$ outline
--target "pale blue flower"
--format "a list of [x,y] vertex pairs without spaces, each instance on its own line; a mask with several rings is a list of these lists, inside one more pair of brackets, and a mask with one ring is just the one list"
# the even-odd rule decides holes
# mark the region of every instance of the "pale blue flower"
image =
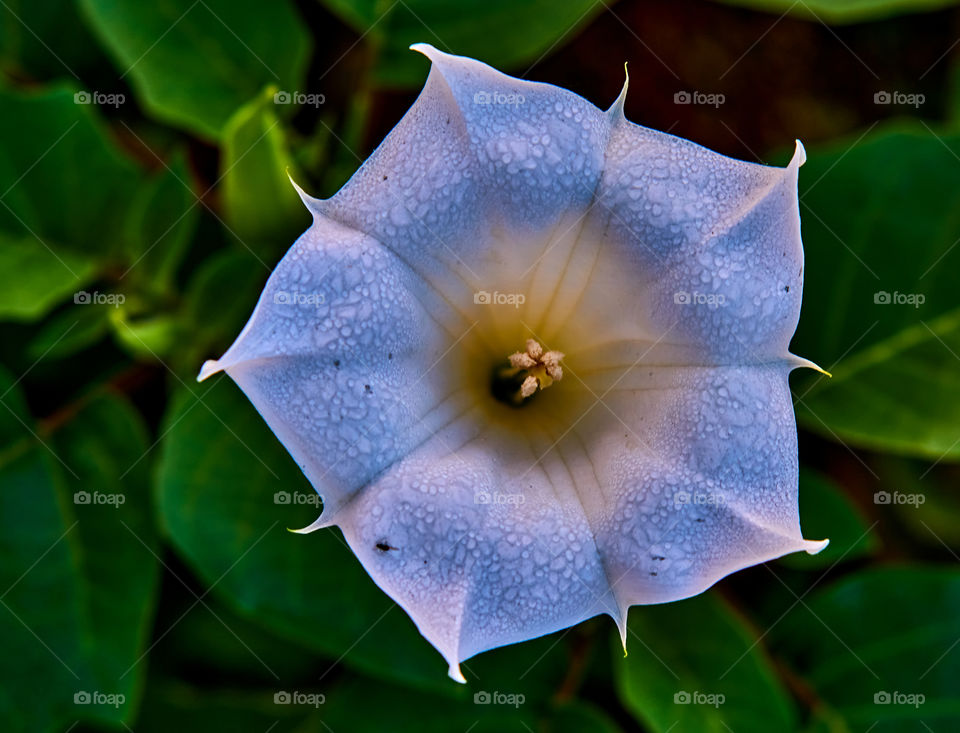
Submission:
[[307,530],[337,525],[375,582],[404,608],[461,681],[459,662],[487,649],[553,632],[599,614],[611,615],[624,637],[629,606],[678,600],[700,593],[730,572],[800,550],[817,552],[827,543],[804,540],[799,527],[797,435],[787,374],[807,362],[787,352],[800,312],[803,269],[797,187],[802,145],[786,169],[739,162],[675,137],[634,125],[622,116],[623,94],[606,113],[565,89],[508,77],[479,62],[418,45],[434,64],[419,100],[342,190],[326,201],[302,196],[315,221],[279,263],[244,331],[221,359],[204,365],[201,379],[223,369],[243,389],[324,499],[324,514]]

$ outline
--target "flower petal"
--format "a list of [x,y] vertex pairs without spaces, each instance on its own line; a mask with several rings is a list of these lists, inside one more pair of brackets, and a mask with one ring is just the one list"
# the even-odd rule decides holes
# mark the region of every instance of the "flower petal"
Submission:
[[611,111],[615,124],[608,144],[604,172],[586,236],[602,236],[611,257],[637,277],[636,300],[627,304],[625,316],[641,319],[657,334],[674,328],[673,340],[694,344],[717,363],[762,362],[787,357],[787,347],[797,325],[801,301],[803,260],[797,194],[797,173],[806,156],[799,142],[792,162],[784,169],[730,159],[685,140],[626,122],[618,108]]
[[431,317],[431,304],[418,301],[414,295],[423,290],[417,278],[374,240],[316,214],[314,225],[297,241],[272,274],[247,325],[222,359],[204,364],[200,380],[223,369],[239,385],[295,459],[325,502],[324,523],[332,522],[338,509],[381,471],[428,437],[436,426],[429,416],[443,384],[437,380],[421,383],[423,360],[440,358],[450,338]]

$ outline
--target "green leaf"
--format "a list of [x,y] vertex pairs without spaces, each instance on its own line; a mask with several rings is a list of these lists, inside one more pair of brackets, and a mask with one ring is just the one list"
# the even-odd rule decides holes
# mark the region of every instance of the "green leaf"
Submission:
[[182,336],[176,355],[177,370],[188,372],[191,379],[198,371],[203,361],[223,353],[250,316],[270,271],[268,267],[247,250],[239,249],[220,252],[206,259],[198,268],[189,283],[182,308],[178,315],[179,330]]
[[140,3],[135,0],[80,0],[82,9],[113,56],[122,77],[128,76],[146,110],[158,119],[211,140],[219,139],[230,116],[269,83],[285,89],[300,90],[310,44],[301,20],[288,0],[273,0],[269,3],[229,0],[167,0]]
[[794,710],[756,642],[754,633],[712,592],[688,600],[662,605],[636,607],[631,610],[628,625],[628,655],[618,663],[616,680],[620,699],[639,721],[654,731],[682,730],[748,733],[752,731],[791,730],[794,724]]
[[[297,640],[317,651],[375,675],[418,685],[449,688],[443,660],[417,632],[408,618],[368,577],[335,529],[302,536],[291,534],[285,528],[306,526],[320,513],[317,496],[295,464],[244,397],[228,380],[220,379],[178,394],[167,418],[159,478],[159,509],[171,542],[207,584],[235,610],[258,621],[280,635]],[[274,496],[285,491],[289,504]]]
[[866,22],[904,14],[926,12],[956,5],[958,0],[805,0],[801,3],[790,0],[718,0],[725,4],[742,6],[775,14],[779,16],[787,13],[810,20],[838,24]]
[[55,314],[46,320],[27,347],[28,358],[33,362],[40,359],[51,360],[64,358],[94,344],[108,333],[110,329],[109,314],[110,306],[92,305],[79,309],[69,308]]
[[224,130],[221,163],[223,187],[222,191],[225,218],[233,233],[256,251],[284,252],[293,240],[310,225],[311,218],[288,178],[288,171],[294,175],[294,165],[290,155],[283,125],[277,115],[274,99],[276,87],[268,87],[263,93],[240,109],[231,117]]
[[202,207],[191,187],[191,178],[183,154],[178,152],[167,162],[163,162],[163,170],[145,181],[138,189],[126,222],[129,247],[130,272],[126,275],[133,283],[130,287],[147,292],[170,294],[176,291],[175,278],[179,265],[196,230]]
[[519,3],[508,0],[464,0],[455,4],[436,0],[411,0],[392,4],[374,0],[321,0],[325,6],[352,26],[380,51],[374,74],[376,83],[393,86],[415,86],[424,82],[426,65],[425,59],[407,49],[413,43],[428,42],[447,52],[477,58],[499,69],[508,69],[536,62],[538,58],[556,49],[563,40],[575,37],[577,28],[584,26],[603,9],[603,5],[589,0],[570,0],[561,4],[550,0],[535,0]]
[[810,569],[828,567],[840,562],[847,562],[873,553],[880,545],[877,537],[857,509],[840,488],[827,477],[807,468],[800,468],[800,515],[804,536],[821,539],[827,538],[831,541],[826,548],[815,555],[796,553],[782,557],[779,562],[788,567],[799,569]]
[[148,463],[141,460],[148,443],[138,416],[118,397],[95,397],[58,427],[43,444],[21,428],[30,421],[10,377],[0,375],[6,409],[0,414],[0,435],[5,438],[0,453],[0,588],[4,589],[0,611],[0,636],[4,641],[4,654],[0,656],[0,714],[8,731],[33,731],[66,725],[78,719],[118,722],[131,719],[145,666],[136,664],[145,649],[157,584],[156,539],[149,511]]
[[[813,594],[770,630],[771,647],[788,661],[817,695],[822,705],[845,720],[850,730],[905,731],[954,730],[960,723],[960,695],[956,683],[960,670],[960,657],[954,648],[960,635],[960,572],[953,568],[905,567],[873,570],[857,574]],[[917,699],[900,696],[924,695],[922,704]]]
[[57,255],[46,248],[40,241],[30,238],[18,239],[0,235],[0,319],[35,320],[43,316],[60,301],[77,292],[92,278],[97,265],[90,257],[67,252]]
[[39,239],[62,258],[65,250],[95,255],[101,260],[117,255],[123,246],[122,225],[138,179],[138,169],[116,150],[92,105],[75,103],[75,91],[72,87],[57,85],[36,93],[23,93],[0,90],[0,193],[5,191],[0,208],[0,230],[16,237]]
[[955,295],[955,273],[960,264],[960,249],[953,246],[960,237],[960,136],[943,136],[926,127],[893,125],[879,129],[855,143],[847,141],[813,153],[801,172],[801,209],[806,256],[803,316],[792,350],[830,368],[833,378],[808,374],[796,389],[798,418],[805,427],[853,444],[900,453],[954,459],[960,457],[955,427],[960,418],[960,314]]
[[92,74],[100,64],[107,61],[83,22],[74,0],[4,0],[0,7],[0,69],[12,78],[49,79],[60,77],[68,77],[78,80]]

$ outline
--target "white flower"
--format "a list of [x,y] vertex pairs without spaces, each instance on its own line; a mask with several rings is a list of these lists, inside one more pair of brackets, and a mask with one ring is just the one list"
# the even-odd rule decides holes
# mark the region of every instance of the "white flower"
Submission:
[[599,614],[611,615],[625,638],[627,608],[694,596],[733,571],[798,550],[817,552],[827,543],[804,540],[798,523],[798,442],[787,374],[807,362],[787,352],[800,310],[803,263],[796,192],[802,145],[785,169],[734,161],[681,139],[632,124],[622,116],[623,95],[605,113],[570,91],[508,77],[479,62],[416,45],[434,64],[419,100],[342,190],[326,201],[301,194],[315,222],[278,264],[247,326],[221,360],[204,364],[201,379],[223,369],[243,389],[324,499],[324,514],[306,531],[336,524],[376,583],[405,609],[462,682],[459,662],[484,650],[546,634]]

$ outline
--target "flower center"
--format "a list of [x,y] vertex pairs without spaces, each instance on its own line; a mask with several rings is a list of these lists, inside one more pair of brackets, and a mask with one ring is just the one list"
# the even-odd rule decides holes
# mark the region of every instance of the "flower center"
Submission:
[[491,386],[492,395],[498,400],[513,407],[520,407],[528,403],[539,391],[547,389],[556,381],[560,381],[563,376],[561,361],[564,357],[563,353],[553,350],[545,350],[541,344],[534,339],[527,339],[524,351],[515,352],[508,357],[509,364],[495,368]]

